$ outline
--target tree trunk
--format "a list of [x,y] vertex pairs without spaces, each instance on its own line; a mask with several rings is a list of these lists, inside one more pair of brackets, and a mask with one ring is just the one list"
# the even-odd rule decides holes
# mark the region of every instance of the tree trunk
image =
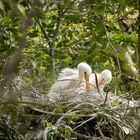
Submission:
[[54,48],[52,44],[50,47],[50,53],[51,65],[51,69],[53,77],[54,79],[55,77],[55,63],[54,52]]
[[138,54],[138,61],[139,75],[139,82],[140,80],[140,0],[139,0],[138,4],[139,8],[139,12],[138,21],[138,42],[137,46]]
[[3,70],[3,78],[4,79],[0,80],[0,97],[2,97],[4,95],[5,87],[6,86],[8,81],[13,79],[15,77],[17,66],[18,66],[20,61],[21,61],[22,50],[25,48],[26,44],[26,36],[28,31],[28,27],[32,24],[32,17],[34,16],[35,12],[34,7],[34,4],[31,8],[28,14],[27,18],[23,18],[25,17],[20,12],[17,7],[17,3],[12,1],[10,1],[10,5],[11,9],[15,12],[16,16],[20,17],[20,19],[22,23],[22,24],[18,27],[22,29],[21,30],[22,35],[20,39],[18,41],[18,47],[15,53],[15,54],[12,55],[8,57],[4,65]]
[[[138,61],[139,75],[139,84],[140,82],[140,0],[138,2],[139,11],[138,22],[138,42],[137,46],[138,54]],[[137,131],[137,135],[135,140],[139,140],[140,138],[140,117],[139,119],[139,126]]]

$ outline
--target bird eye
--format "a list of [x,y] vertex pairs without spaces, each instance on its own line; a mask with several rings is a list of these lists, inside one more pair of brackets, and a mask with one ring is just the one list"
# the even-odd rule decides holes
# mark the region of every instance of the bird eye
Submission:
[[87,75],[87,72],[84,72],[85,75]]

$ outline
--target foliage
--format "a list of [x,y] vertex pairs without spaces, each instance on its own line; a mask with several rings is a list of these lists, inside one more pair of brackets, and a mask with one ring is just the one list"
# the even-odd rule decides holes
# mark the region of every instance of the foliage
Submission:
[[[25,0],[0,0],[0,43],[1,41],[0,50],[0,77],[3,78],[5,65],[6,67],[7,58],[17,52],[20,41],[19,41],[24,35],[23,31],[24,27],[24,22],[29,16],[33,12],[27,32],[25,32],[25,39],[26,46],[22,51],[22,59],[16,70],[16,74],[22,79],[15,83],[12,78],[7,84],[6,94],[19,94],[19,97],[25,94],[30,95],[30,93],[36,93],[43,96],[46,95],[48,90],[52,84],[52,82],[57,76],[61,69],[65,67],[76,67],[79,62],[85,61],[92,67],[93,71],[100,72],[105,69],[110,69],[113,73],[113,80],[109,87],[112,92],[121,96],[122,94],[129,93],[128,99],[130,98],[139,99],[138,66],[138,57],[139,55],[137,47],[138,37],[138,26],[139,22],[137,18],[138,16],[138,1],[128,0],[118,0],[114,1],[110,0],[97,0],[83,0],[79,1],[69,0],[35,0],[31,1]],[[31,124],[34,115],[36,116],[36,121],[39,116],[32,113],[27,114],[17,104],[9,104],[5,106],[1,105],[1,109],[3,113],[0,114],[0,127],[5,130],[6,126],[10,132],[14,134],[16,140],[24,138],[16,132],[17,123],[30,122]],[[61,137],[69,139],[72,136],[83,132],[87,133],[86,126],[82,127],[76,134],[72,131],[71,126],[75,126],[79,121],[75,116],[68,117],[64,122],[64,126],[54,127],[53,121],[59,119],[56,116],[49,120],[44,119],[47,123],[46,130],[52,133],[55,132],[56,137]],[[106,126],[110,126],[113,131],[117,130],[122,134],[122,127],[120,126],[120,122],[114,122],[112,117],[107,107],[104,111],[100,108],[103,112],[103,114],[97,115],[93,122],[96,122],[95,126],[99,128],[102,123],[107,122]],[[51,111],[57,111],[63,113],[70,108],[64,108],[61,105],[56,107],[52,107],[56,109]],[[4,139],[14,139],[13,136],[6,131],[6,134],[10,134]],[[112,123],[115,127],[111,127]],[[85,121],[89,119],[84,118]],[[102,125],[102,131],[104,129]],[[29,128],[29,123],[27,127]]]

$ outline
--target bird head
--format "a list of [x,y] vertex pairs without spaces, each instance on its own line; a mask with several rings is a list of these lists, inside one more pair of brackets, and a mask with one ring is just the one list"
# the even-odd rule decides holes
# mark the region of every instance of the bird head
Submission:
[[92,70],[90,66],[86,63],[84,62],[82,62],[78,64],[78,65],[79,79],[82,80],[83,78],[83,76],[86,82],[86,90],[89,91],[90,91],[89,77],[92,72]]
[[106,69],[107,70],[104,70],[101,74],[99,78],[99,86],[109,84],[110,83],[112,79],[112,75],[111,71]]

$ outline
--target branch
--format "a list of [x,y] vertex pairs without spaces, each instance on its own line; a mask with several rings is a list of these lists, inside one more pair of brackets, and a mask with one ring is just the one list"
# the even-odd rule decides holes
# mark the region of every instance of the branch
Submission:
[[[138,42],[137,46],[138,54],[138,61],[139,75],[140,75],[140,0],[138,2],[139,10],[138,23]],[[139,119],[139,124],[137,132],[137,135],[135,140],[139,140],[140,136],[140,117]],[[139,84],[140,82],[140,76],[139,77]]]
[[[47,33],[45,29],[42,25],[38,18],[36,17],[35,16],[35,20],[38,24],[41,29],[42,33],[43,33],[44,37],[46,40],[49,46],[50,46],[52,42]],[[48,53],[49,53],[49,52],[48,51]]]
[[97,113],[96,112],[93,116],[82,123],[74,128],[73,130],[75,130],[83,125],[97,117]]
[[97,74],[95,72],[95,76],[96,86],[98,91],[101,95],[99,87],[98,82]]
[[61,10],[61,5],[58,5],[58,19],[55,31],[54,32],[52,39],[52,41],[53,45],[55,41],[58,34],[59,29],[61,21],[61,15],[62,17]]
[[34,9],[34,5],[32,5],[31,9],[27,16],[28,17],[24,17],[18,8],[16,2],[9,0],[10,4],[9,4],[11,8],[15,13],[15,15],[19,17],[21,21],[22,24],[21,24],[19,28],[21,28],[21,34],[22,34],[19,40],[18,41],[18,47],[14,55],[9,56],[5,62],[3,69],[4,75],[3,73],[3,78],[0,82],[0,96],[2,97],[4,93],[4,87],[6,86],[7,82],[9,79],[13,79],[14,78],[16,69],[18,65],[21,60],[21,54],[24,47],[25,49],[26,43],[26,36],[28,31],[28,27],[31,25],[32,21],[32,17],[33,17],[35,13]]
[[[140,74],[140,0],[139,1],[139,10],[138,23],[138,41],[137,45],[138,57],[138,62],[139,74]],[[140,76],[139,77],[139,83],[140,81]]]

